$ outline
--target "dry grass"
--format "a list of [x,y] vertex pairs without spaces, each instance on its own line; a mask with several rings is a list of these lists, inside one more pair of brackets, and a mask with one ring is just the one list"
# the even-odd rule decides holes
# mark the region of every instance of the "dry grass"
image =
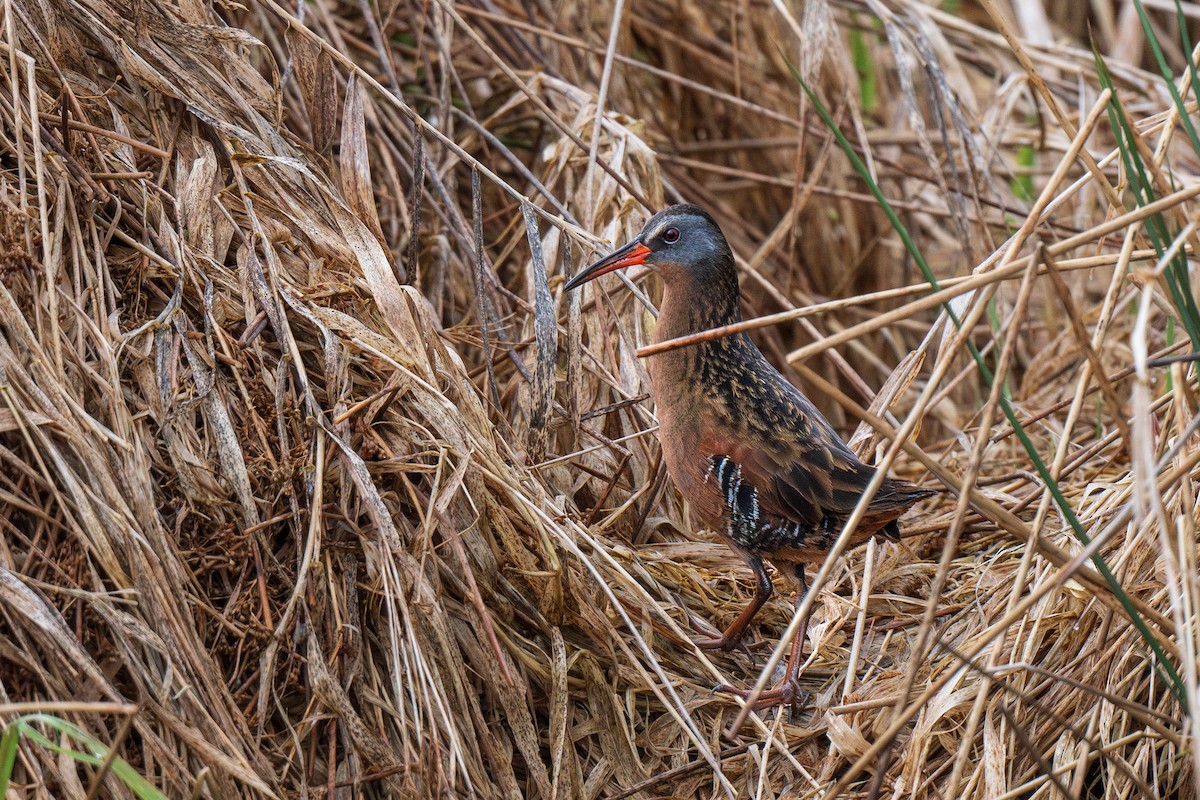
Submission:
[[[4,9],[0,240],[0,723],[37,710],[73,721],[171,797],[590,797],[1139,797],[1195,794],[1196,714],[1177,700],[1144,639],[1086,556],[1100,552],[1196,700],[1200,628],[1195,500],[1197,396],[1188,364],[1152,365],[1186,339],[1126,183],[1084,31],[1089,20],[1158,177],[1163,209],[1176,231],[1195,218],[1196,165],[1162,79],[1135,66],[1148,58],[1123,6],[981,2],[947,13],[910,0],[663,4],[429,3],[126,3],[113,0],[15,0]],[[752,685],[791,620],[784,601],[761,614],[763,649],[708,658],[689,643],[695,625],[728,623],[751,587],[740,561],[691,523],[660,464],[647,378],[637,354],[653,321],[654,280],[562,296],[563,275],[637,231],[651,209],[680,198],[711,208],[741,259],[746,316],[778,315],[754,335],[847,433],[864,417],[855,444],[903,476],[948,490],[909,517],[905,541],[870,544],[831,564],[814,602],[803,708],[751,718],[732,741],[722,739],[740,708],[708,688],[721,681]],[[109,762],[90,767],[23,737],[9,797],[132,797]],[[936,297],[787,69],[790,60],[819,92],[914,236],[946,294]],[[1007,397],[1093,544],[1080,544],[999,407]],[[1001,378],[992,390],[965,352],[971,341]],[[1154,12],[1164,42],[1177,41],[1173,14]],[[938,303],[950,296],[964,331],[958,335]]]

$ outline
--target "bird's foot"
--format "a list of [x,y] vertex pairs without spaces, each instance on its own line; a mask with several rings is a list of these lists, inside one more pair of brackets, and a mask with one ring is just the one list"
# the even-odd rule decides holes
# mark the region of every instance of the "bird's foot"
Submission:
[[728,652],[736,649],[742,645],[742,637],[738,637],[721,636],[719,637],[706,637],[693,639],[693,643],[700,649],[705,650],[719,650]]
[[754,710],[761,710],[778,706],[789,706],[798,701],[807,701],[810,694],[799,689],[793,681],[784,681],[772,688],[761,692],[751,701],[752,691],[738,688],[725,684],[720,684],[713,689],[714,693],[732,694],[740,697],[748,702]]
[[724,635],[719,637],[705,637],[692,640],[696,647],[702,650],[731,652],[738,649],[749,658],[754,658],[750,648],[743,636],[736,636]]
[[745,644],[745,630],[738,630],[734,627],[719,634],[713,633],[713,629],[709,625],[694,617],[689,617],[692,629],[700,635],[692,640],[696,647],[702,650],[731,652],[735,650],[740,650],[750,656],[749,649]]

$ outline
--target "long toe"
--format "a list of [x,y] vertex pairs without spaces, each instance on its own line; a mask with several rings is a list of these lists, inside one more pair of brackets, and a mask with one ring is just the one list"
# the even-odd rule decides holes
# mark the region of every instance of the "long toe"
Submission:
[[[782,682],[771,689],[765,690],[757,695],[751,705],[754,710],[761,710],[773,707],[790,705],[803,697],[806,693],[801,692],[793,682]],[[752,691],[734,687],[726,684],[715,686],[712,692],[737,695],[748,702]]]
[[732,649],[723,637],[706,637],[692,640],[696,647],[702,650],[722,650],[727,651]]
[[722,636],[718,637],[705,637],[693,639],[694,644],[699,648],[705,650],[714,650],[731,651],[738,648],[741,644],[741,637],[735,637]]
[[760,640],[748,643],[744,636],[730,636],[726,635],[719,637],[706,637],[694,639],[693,643],[702,650],[718,650],[727,652],[738,651],[743,653],[749,658],[753,659],[754,655],[751,651],[752,647],[756,649],[767,643]]

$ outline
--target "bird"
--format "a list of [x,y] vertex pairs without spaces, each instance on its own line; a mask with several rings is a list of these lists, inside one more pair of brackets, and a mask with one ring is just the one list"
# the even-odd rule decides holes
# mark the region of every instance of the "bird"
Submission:
[[[752,620],[775,592],[764,561],[795,582],[794,603],[798,610],[808,590],[804,566],[822,564],[877,470],[855,456],[820,411],[768,361],[746,333],[736,333],[651,355],[646,363],[658,420],[662,456],[672,480],[699,520],[716,532],[752,569],[756,583],[751,601],[720,636],[695,642],[704,649],[738,649]],[[679,203],[654,214],[636,237],[566,281],[565,290],[571,291],[605,274],[636,265],[646,265],[660,274],[664,289],[652,340],[657,343],[741,321],[739,280],[732,251],[716,220],[700,206]],[[915,503],[936,493],[906,481],[885,477],[852,535],[850,545],[858,546],[877,533],[899,538],[898,519]],[[782,681],[753,700],[755,709],[792,704],[798,695],[797,679],[808,621],[807,614],[798,629]],[[751,697],[747,691],[723,684],[715,690]]]

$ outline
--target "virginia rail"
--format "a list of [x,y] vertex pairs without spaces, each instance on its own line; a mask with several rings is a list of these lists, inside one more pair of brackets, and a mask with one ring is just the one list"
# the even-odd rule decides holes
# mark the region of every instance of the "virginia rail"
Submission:
[[[795,601],[798,607],[808,589],[804,564],[823,562],[876,470],[860,462],[814,405],[775,369],[745,333],[737,334],[653,355],[647,362],[656,404],[663,458],[677,487],[704,523],[711,526],[749,565],[757,578],[753,599],[720,637],[697,642],[701,647],[728,650],[738,647],[751,620],[773,594],[772,582],[764,566],[764,558],[797,582]],[[636,238],[569,279],[567,291],[614,270],[644,264],[654,268],[664,280],[664,293],[653,338],[659,342],[740,321],[739,284],[732,252],[716,221],[699,206],[673,205],[653,216]],[[852,536],[852,547],[879,532],[899,536],[898,518],[914,503],[935,493],[902,480],[885,478]],[[808,619],[804,619],[795,638],[783,681],[757,698],[757,707],[792,703],[796,693],[796,681]],[[747,696],[747,692],[722,686],[717,689]]]

